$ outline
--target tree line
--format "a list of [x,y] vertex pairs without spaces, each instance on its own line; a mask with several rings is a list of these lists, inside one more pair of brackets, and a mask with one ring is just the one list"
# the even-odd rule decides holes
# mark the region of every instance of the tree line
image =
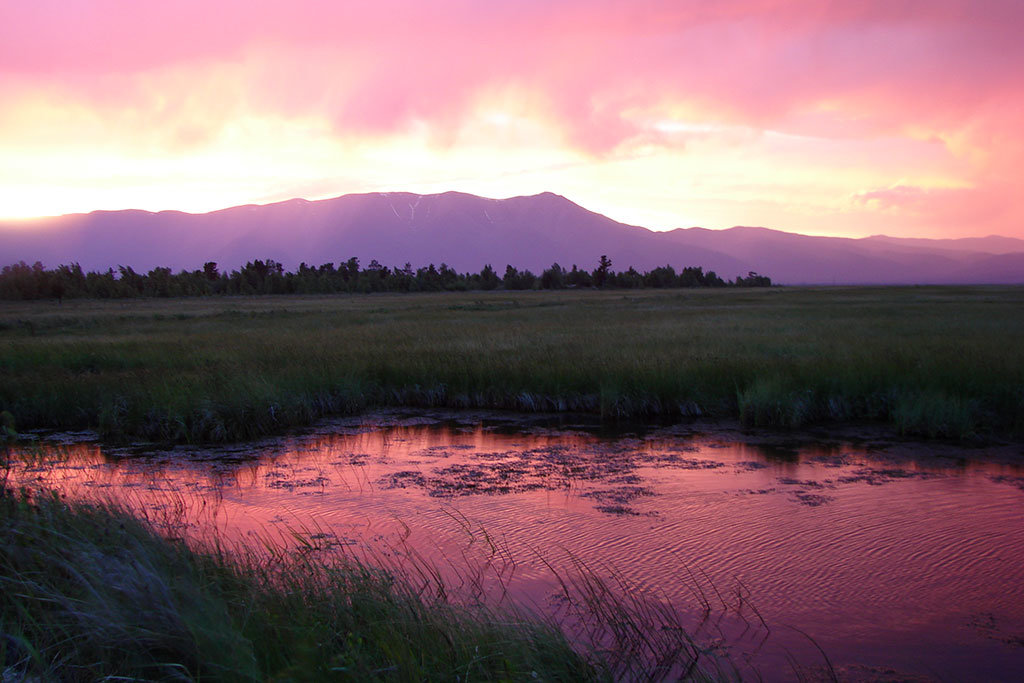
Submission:
[[236,270],[221,272],[215,262],[207,262],[201,270],[172,272],[171,268],[157,267],[146,273],[137,273],[131,267],[85,272],[77,262],[47,270],[39,261],[30,266],[23,261],[0,269],[0,299],[28,300],[37,299],[161,297],[234,295],[399,292],[589,288],[637,289],[644,288],[729,287],[763,287],[772,285],[769,277],[753,273],[728,281],[700,267],[685,267],[679,272],[669,265],[640,273],[632,267],[624,271],[613,271],[611,259],[602,254],[595,269],[590,271],[573,266],[568,270],[556,263],[539,275],[507,265],[502,276],[488,264],[478,273],[460,273],[444,263],[415,269],[408,262],[402,267],[389,268],[373,260],[363,268],[355,256],[340,264],[327,263],[314,267],[303,263],[293,273],[274,260],[255,260]]

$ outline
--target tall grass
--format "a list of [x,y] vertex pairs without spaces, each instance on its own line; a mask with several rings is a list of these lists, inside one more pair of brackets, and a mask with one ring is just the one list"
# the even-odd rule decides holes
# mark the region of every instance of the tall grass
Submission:
[[791,427],[833,420],[875,420],[905,433],[958,438],[1024,432],[1024,289],[1008,287],[910,287],[741,290],[508,292],[310,297],[12,303],[0,303],[0,409],[9,412],[18,428],[96,428],[107,438],[176,441],[223,441],[250,438],[307,424],[323,415],[357,411],[372,405],[473,407],[594,412],[609,418],[694,415],[741,418],[746,424]]
[[0,668],[4,680],[37,677],[43,680],[495,680],[653,680],[681,674],[694,678],[733,676],[736,671],[724,660],[694,645],[682,630],[663,627],[662,614],[640,599],[607,599],[611,592],[599,580],[589,578],[578,604],[598,603],[604,611],[590,610],[588,624],[605,626],[601,638],[572,644],[556,625],[509,608],[459,602],[436,570],[414,557],[369,564],[307,542],[292,550],[265,540],[264,546],[195,547],[159,536],[152,525],[111,504],[70,503],[48,493],[14,493],[0,485]]

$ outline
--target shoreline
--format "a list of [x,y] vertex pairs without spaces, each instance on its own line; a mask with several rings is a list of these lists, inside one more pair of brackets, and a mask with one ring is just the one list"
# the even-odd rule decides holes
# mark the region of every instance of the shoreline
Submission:
[[308,425],[247,440],[218,443],[171,443],[156,441],[110,441],[94,430],[34,430],[6,443],[13,447],[37,444],[68,445],[90,443],[116,454],[179,452],[235,455],[291,439],[323,436],[354,429],[375,430],[411,424],[437,425],[486,423],[488,429],[510,433],[576,431],[600,438],[615,438],[632,435],[707,441],[740,442],[750,445],[795,450],[806,446],[848,444],[876,456],[902,462],[925,458],[953,463],[966,459],[1009,465],[1024,465],[1024,439],[996,438],[966,442],[950,439],[927,439],[896,434],[884,424],[865,422],[819,424],[787,429],[748,427],[733,419],[709,419],[705,418],[603,421],[593,414],[566,412],[522,412],[482,408],[470,409],[398,407],[375,407],[351,415],[323,417]]

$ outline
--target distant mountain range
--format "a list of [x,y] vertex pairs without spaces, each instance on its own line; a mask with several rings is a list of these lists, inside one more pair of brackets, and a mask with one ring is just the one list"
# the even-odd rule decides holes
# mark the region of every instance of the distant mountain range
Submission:
[[364,266],[373,258],[386,266],[447,264],[459,271],[477,271],[488,263],[501,273],[506,264],[539,272],[554,263],[593,269],[602,253],[610,257],[617,271],[633,266],[642,271],[669,264],[675,267],[700,266],[728,279],[755,271],[784,284],[855,284],[1024,283],[1024,240],[1002,237],[931,240],[876,236],[859,239],[808,236],[755,227],[736,227],[724,230],[693,228],[659,232],[614,221],[552,193],[496,200],[455,192],[439,194],[383,193],[355,194],[317,201],[297,199],[266,205],[247,205],[201,214],[176,212],[102,211],[26,221],[0,222],[0,264],[41,261],[48,267],[76,261],[89,271],[127,264],[139,272],[166,265],[176,270],[201,268],[204,262],[216,261],[222,269],[234,269],[253,259],[272,259],[293,270],[301,261],[313,266],[358,257]]

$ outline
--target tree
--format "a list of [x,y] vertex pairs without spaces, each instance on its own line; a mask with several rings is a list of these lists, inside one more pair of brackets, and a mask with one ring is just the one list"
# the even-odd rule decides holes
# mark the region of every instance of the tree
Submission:
[[120,276],[119,281],[125,284],[134,295],[142,295],[145,285],[144,280],[144,276],[135,272],[131,267],[125,266],[118,266]]
[[591,287],[593,283],[592,277],[588,271],[579,269],[575,263],[571,270],[566,276],[567,284],[571,287]]
[[644,286],[644,280],[642,275],[631,266],[627,271],[612,275],[609,279],[615,287],[622,288],[640,288]]
[[545,289],[561,289],[565,287],[566,283],[566,274],[564,269],[556,262],[548,269],[544,271],[541,276],[541,287]]
[[644,286],[656,288],[668,288],[677,286],[678,282],[677,274],[671,264],[666,266],[658,267],[644,275]]
[[505,290],[558,289],[565,287],[637,288],[644,287],[770,287],[772,279],[752,271],[729,282],[699,266],[684,267],[678,274],[670,264],[641,274],[633,267],[615,273],[608,255],[602,255],[594,272],[579,269],[574,263],[570,272],[555,262],[538,277],[528,270],[520,270],[509,264],[500,278],[489,263],[478,273],[461,273],[444,263],[414,270],[410,264],[390,269],[374,260],[362,271],[355,256],[337,266],[328,262],[314,269],[303,261],[295,272],[286,272],[281,264],[271,259],[253,261],[230,273],[220,273],[215,261],[206,262],[202,269],[172,273],[169,268],[157,268],[141,275],[125,265],[114,271],[85,273],[79,264],[74,263],[47,270],[40,261],[31,266],[21,262],[0,268],[0,299],[155,296],[204,296],[214,294],[274,294],[322,292],[432,291],[477,289],[492,290],[502,286]]
[[505,273],[502,279],[505,289],[512,289],[512,286],[518,276],[518,270],[510,264],[507,264]]
[[684,287],[697,287],[706,285],[706,280],[702,267],[684,267],[679,277],[679,286]]
[[171,269],[168,267],[154,267],[145,277],[146,283],[144,293],[149,296],[164,297],[170,297],[172,294],[173,278]]
[[749,271],[747,278],[737,276],[735,284],[740,287],[771,287],[771,281],[769,277],[760,275],[753,271]]
[[493,290],[497,288],[501,281],[490,264],[486,264],[479,275],[480,288],[484,290]]
[[438,272],[438,279],[442,288],[446,290],[451,290],[460,289],[460,279],[457,272],[445,263],[442,263]]
[[609,275],[612,264],[611,260],[605,254],[600,256],[598,268],[594,271],[593,276],[594,285],[598,287],[604,287],[608,282]]
[[420,291],[441,291],[442,285],[440,275],[435,265],[432,263],[426,268],[418,268],[416,274],[416,282],[417,286]]
[[503,278],[503,285],[506,290],[521,290],[532,289],[537,278],[530,270],[519,271],[511,265],[507,265],[505,274]]

